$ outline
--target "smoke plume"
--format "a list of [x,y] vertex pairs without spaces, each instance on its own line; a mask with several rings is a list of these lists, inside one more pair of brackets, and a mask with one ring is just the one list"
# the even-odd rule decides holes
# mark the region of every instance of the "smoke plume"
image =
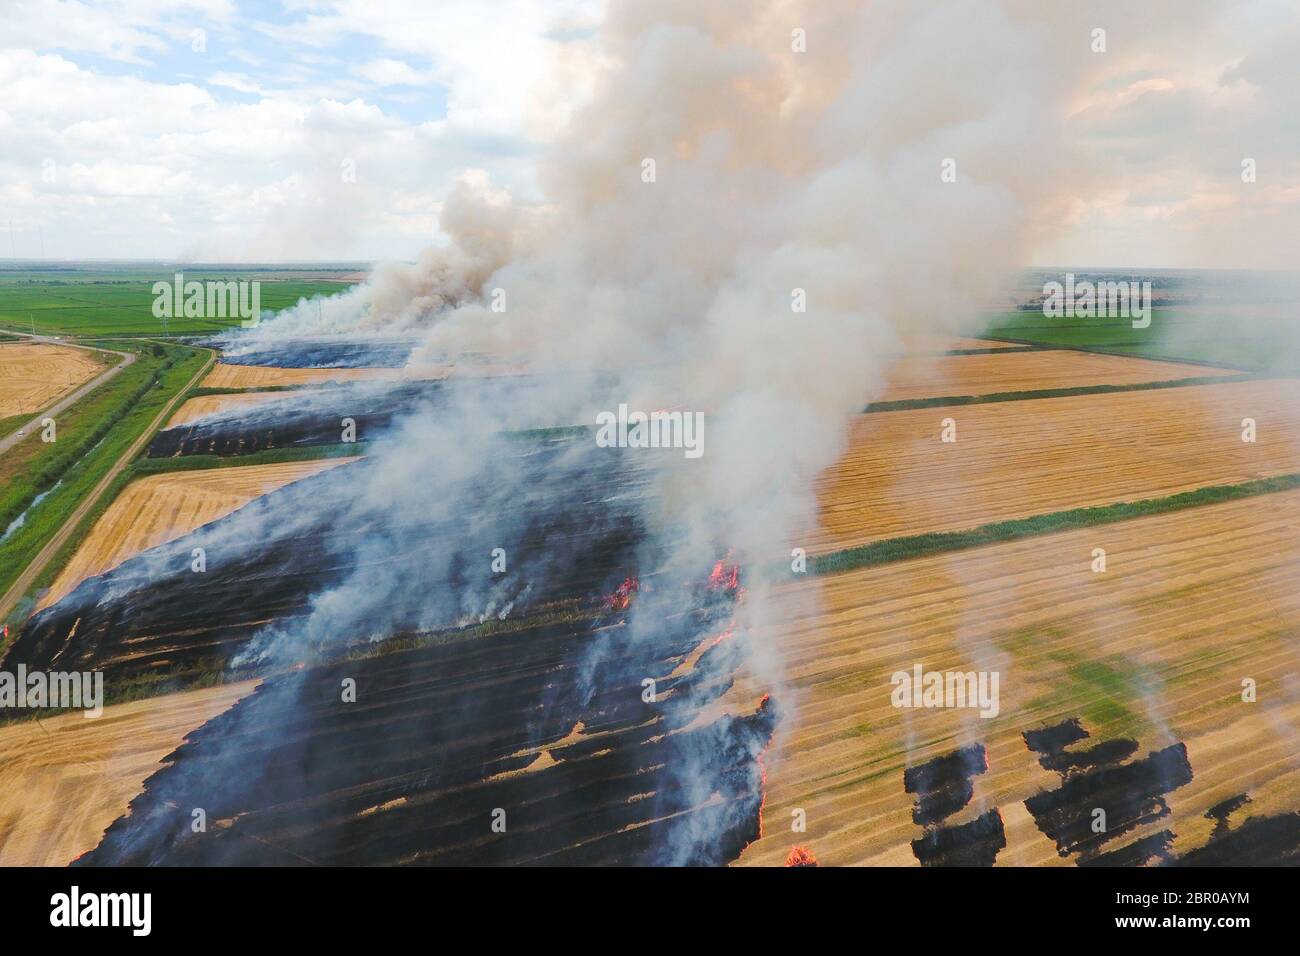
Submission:
[[[512,554],[532,540],[515,519],[565,491],[502,451],[500,433],[520,426],[590,424],[593,410],[672,408],[706,415],[705,455],[688,462],[674,449],[628,449],[654,477],[632,493],[645,538],[641,559],[665,580],[687,576],[729,553],[745,570],[746,598],[737,609],[738,634],[773,633],[772,583],[817,518],[813,479],[842,453],[848,419],[883,390],[889,358],[917,333],[960,331],[1023,257],[1032,229],[1082,174],[1064,136],[1066,104],[1085,61],[1059,55],[1062,36],[1087,44],[1078,14],[1010,0],[815,2],[613,3],[596,44],[593,93],[541,160],[546,202],[523,205],[473,171],[448,196],[440,220],[447,239],[411,264],[387,264],[353,292],[300,306],[230,340],[232,354],[309,336],[418,338],[410,366],[453,364],[460,375],[486,360],[537,375],[523,405],[511,392],[476,391],[403,417],[349,483],[347,500],[327,503],[370,529],[350,577],[314,596],[307,618],[270,628],[246,655],[285,662],[332,635],[377,636],[392,627],[464,620],[468,609],[456,583],[495,546]],[[435,565],[404,559],[416,515],[466,529]],[[749,647],[754,674],[779,697],[783,689],[777,648]],[[587,438],[554,466],[576,477],[605,452]],[[653,640],[655,614],[634,615],[630,634]],[[477,613],[501,614],[508,598],[493,594]],[[697,858],[686,846],[665,849],[669,863]]]

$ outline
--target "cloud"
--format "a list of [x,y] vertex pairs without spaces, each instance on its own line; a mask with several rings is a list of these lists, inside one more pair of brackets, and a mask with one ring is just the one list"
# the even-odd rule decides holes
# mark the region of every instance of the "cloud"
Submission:
[[185,20],[187,31],[201,24],[221,25],[229,22],[236,11],[230,0],[113,0],[92,4],[68,0],[8,0],[3,6],[4,32],[0,44],[4,47],[92,54],[127,63],[141,64],[168,48],[167,35],[175,36]]
[[387,58],[379,58],[353,68],[354,73],[371,83],[383,86],[421,85],[430,82],[430,75],[416,70],[405,62]]
[[[219,0],[8,0],[0,42],[0,194],[21,250],[34,255],[42,227],[50,254],[69,257],[102,255],[247,257],[271,247],[299,258],[413,258],[433,236],[439,204],[465,169],[481,168],[525,202],[542,195],[537,159],[589,100],[598,80],[617,65],[593,37],[608,13],[602,0],[500,1],[489,12],[477,0],[449,0],[422,6],[391,0],[305,0],[271,8]],[[1099,0],[1087,9],[1065,9],[1033,41],[1052,65],[1041,80],[1060,89],[1074,159],[1053,205],[1032,225],[1031,262],[1160,266],[1286,266],[1300,232],[1300,127],[1292,121],[1300,103],[1294,65],[1300,55],[1300,27],[1287,0],[1186,1],[1174,7]],[[874,112],[889,128],[868,130],[847,121],[805,129],[796,119],[818,95],[815,70],[796,77],[786,109],[799,136],[840,136],[846,149],[858,135],[906,135],[908,124],[939,109],[958,114],[975,85],[964,80],[1006,68],[996,51],[1005,32],[975,35],[939,67],[924,53],[954,30],[978,29],[986,3],[974,0],[943,16],[918,17],[909,39],[887,27],[864,40],[826,30],[815,8],[798,12],[811,40],[808,55],[842,72],[878,70],[883,62],[909,69],[913,87],[897,91],[866,84],[847,114]],[[940,144],[976,164],[998,148],[971,128],[928,133],[895,161],[923,163]],[[659,3],[665,57],[681,55],[671,44],[692,42],[679,28],[693,4]],[[621,145],[606,131],[572,148],[575,168]],[[791,7],[780,5],[765,31],[785,37]],[[657,93],[666,102],[687,96],[670,73]],[[308,225],[334,201],[345,224]],[[1108,31],[1105,54],[1090,51],[1091,31],[1100,24]],[[1239,169],[1247,156],[1257,163],[1258,182],[1242,184]],[[1002,108],[1015,112],[1035,90],[1009,94]],[[640,122],[663,123],[673,111],[651,107]],[[47,159],[61,172],[87,170],[46,184]],[[358,171],[348,190],[339,181],[345,159]],[[1032,7],[1009,2],[1009,18],[1028,19]],[[205,51],[190,49],[194,29],[207,31]],[[646,15],[633,7],[615,14],[629,22]],[[151,170],[158,188],[145,190],[140,170]],[[891,97],[913,108],[881,111]],[[718,77],[737,65],[718,62]],[[184,182],[185,197],[166,185]]]

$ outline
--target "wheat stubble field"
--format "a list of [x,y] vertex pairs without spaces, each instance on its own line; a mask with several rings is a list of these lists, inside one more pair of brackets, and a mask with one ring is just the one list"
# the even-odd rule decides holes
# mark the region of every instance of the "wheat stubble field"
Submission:
[[935,356],[919,354],[904,356],[893,362],[887,374],[888,384],[879,401],[901,401],[947,396],[972,396],[1045,389],[1075,388],[1102,385],[1127,385],[1233,373],[1229,370],[1077,351],[1027,349],[1008,352]]
[[232,393],[209,395],[200,395],[188,399],[181,405],[166,426],[173,427],[193,422],[205,416],[234,409],[250,409],[285,397],[285,393],[279,391]]
[[[1245,791],[1253,801],[1243,813],[1295,811],[1300,791],[1300,757],[1293,746],[1300,713],[1300,688],[1294,680],[1300,655],[1294,636],[1300,613],[1294,573],[1300,562],[1300,492],[1283,493],[811,579],[789,587],[789,607],[812,608],[782,622],[777,642],[795,706],[769,755],[764,838],[748,847],[741,864],[778,864],[794,843],[806,845],[826,864],[915,864],[908,841],[920,836],[902,780],[903,768],[973,742],[988,748],[988,772],[975,778],[975,797],[959,821],[996,805],[1007,824],[1007,845],[997,862],[1024,865],[1064,862],[1024,809],[1024,799],[1053,785],[1054,775],[1040,768],[1020,732],[1078,716],[1097,742],[1124,735],[1138,741],[1138,755],[1178,741],[1185,743],[1195,778],[1168,796],[1173,816],[1133,835],[1170,826],[1180,852],[1204,843],[1211,825],[1202,815],[1212,804]],[[895,709],[890,702],[890,675],[920,662],[928,670],[995,670],[1001,673],[1001,713],[987,721],[964,709]],[[1108,570],[1094,574],[1090,557],[1097,546],[1107,550]],[[1258,682],[1258,702],[1240,700],[1243,677]],[[790,833],[793,809],[807,812],[807,833]],[[745,700],[758,688],[739,681],[734,699]]]
[[[452,366],[425,365],[396,368],[386,367],[339,368],[261,366],[230,364],[218,362],[203,382],[204,387],[214,388],[261,389],[285,386],[295,386],[362,381],[436,380],[449,377],[456,371]],[[484,367],[474,367],[472,374],[504,374],[510,370]]]
[[104,368],[92,351],[43,343],[0,343],[0,418],[36,412],[91,378]]
[[101,574],[138,553],[173,540],[205,524],[231,513],[254,499],[293,482],[356,459],[347,458],[183,471],[142,477],[128,485],[96,523],[38,604],[38,609],[49,606],[74,589],[84,579]]
[[[1198,488],[1300,471],[1300,383],[1292,379],[1269,379],[1196,386],[862,414],[852,424],[847,452],[819,479],[820,522],[806,537],[808,553],[822,553],[891,537],[971,528],[986,523],[1067,509],[1163,496]],[[1242,442],[1242,418],[1256,420],[1256,442]],[[956,421],[956,442],[941,442],[943,419]],[[1062,356],[1067,365],[1075,356],[1070,353],[1035,353]],[[1009,360],[1010,354],[977,357]]]
[[251,680],[111,706],[99,718],[89,719],[79,712],[0,725],[0,764],[7,785],[0,789],[0,866],[63,866],[97,845],[106,827],[126,811],[129,801],[140,791],[143,781],[160,767],[160,761],[180,745],[187,733],[224,711],[255,688],[257,681]]

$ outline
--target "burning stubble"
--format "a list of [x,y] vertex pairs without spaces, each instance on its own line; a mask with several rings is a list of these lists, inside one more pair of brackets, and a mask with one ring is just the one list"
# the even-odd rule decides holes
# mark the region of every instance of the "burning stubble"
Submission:
[[[467,174],[447,198],[440,222],[451,241],[408,265],[385,266],[355,292],[300,307],[228,341],[250,351],[299,337],[416,334],[411,366],[486,356],[503,366],[526,365],[540,383],[525,403],[489,394],[419,408],[377,423],[388,439],[351,478],[343,500],[280,497],[353,531],[321,565],[334,569],[304,601],[307,613],[264,629],[245,654],[292,663],[306,647],[360,637],[385,638],[400,620],[416,626],[510,612],[521,593],[464,584],[495,549],[534,556],[538,583],[556,568],[545,524],[594,461],[574,450],[544,486],[536,481],[537,452],[509,454],[494,436],[520,423],[581,424],[614,393],[632,408],[705,408],[710,419],[709,452],[694,469],[651,467],[644,485],[596,485],[590,513],[617,516],[636,529],[633,566],[679,582],[728,551],[751,572],[734,627],[753,674],[780,701],[785,684],[776,649],[754,635],[779,634],[782,617],[767,570],[815,520],[814,478],[840,455],[849,418],[883,389],[886,368],[904,333],[953,330],[993,293],[1024,247],[1026,221],[1069,188],[1082,164],[1058,135],[1074,77],[1043,35],[1074,12],[1024,9],[1019,3],[781,3],[750,0],[720,10],[708,5],[612,4],[599,41],[601,65],[592,94],[541,164],[545,203],[522,205],[478,174]],[[460,527],[468,543],[424,563],[431,518],[435,527]],[[677,780],[714,779],[707,748],[678,754]],[[626,626],[627,639],[651,644],[664,638],[647,601]],[[664,852],[668,860],[690,860],[710,833],[686,828]],[[807,55],[770,42],[794,23],[812,37]],[[267,527],[310,525],[309,515],[256,512]],[[937,62],[960,78],[960,98],[934,86]],[[263,542],[260,534],[235,535],[233,521],[220,534],[232,550]],[[688,445],[685,415],[678,435],[688,456],[704,449],[698,423]],[[940,180],[940,159],[960,158],[956,179]],[[744,746],[761,751],[766,735],[753,734]],[[595,390],[595,374],[614,383]],[[643,177],[648,157],[658,174]]]

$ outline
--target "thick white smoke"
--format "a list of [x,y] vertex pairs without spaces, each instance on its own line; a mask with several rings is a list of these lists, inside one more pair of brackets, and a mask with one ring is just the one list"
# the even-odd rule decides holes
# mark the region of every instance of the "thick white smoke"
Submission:
[[[706,454],[692,467],[676,469],[661,489],[683,549],[697,554],[731,546],[747,568],[782,560],[816,519],[812,480],[841,453],[847,419],[882,390],[889,357],[912,332],[958,330],[995,291],[1022,255],[1027,225],[1077,173],[1061,136],[1071,75],[1051,41],[1066,26],[1086,31],[1065,14],[1014,2],[967,0],[939,3],[792,3],[752,0],[721,5],[688,2],[613,4],[600,37],[596,92],[543,159],[549,206],[522,210],[481,178],[467,178],[448,199],[441,221],[451,241],[410,266],[384,266],[367,285],[332,303],[325,331],[425,333],[412,363],[440,364],[449,357],[489,355],[539,371],[615,371],[631,408],[676,408],[707,413]],[[254,338],[319,331],[317,311],[309,305],[265,326]],[[408,439],[399,455],[434,454]],[[446,436],[435,447],[445,465]]]
[[[710,412],[707,494],[690,499],[729,515],[722,535],[741,538],[758,524],[772,529],[774,542],[808,515],[783,513],[839,450],[844,420],[881,387],[885,357],[912,330],[956,328],[997,286],[1018,255],[1027,208],[1055,191],[1044,185],[1063,175],[1060,147],[1062,83],[1041,17],[997,2],[796,4],[752,1],[718,8],[692,3],[614,4],[601,37],[602,69],[595,96],[544,159],[552,206],[523,214],[481,178],[466,179],[448,199],[441,219],[451,244],[431,250],[414,265],[382,266],[368,284],[333,304],[323,330],[400,332],[430,326],[417,363],[472,353],[505,355],[534,367],[622,371],[631,398]],[[268,325],[265,335],[321,330],[316,310],[309,305]],[[503,291],[506,310],[493,312],[486,291]],[[955,160],[956,182],[941,181],[941,163]],[[652,183],[642,174],[647,159],[655,164]],[[801,294],[808,311],[792,311]]]

